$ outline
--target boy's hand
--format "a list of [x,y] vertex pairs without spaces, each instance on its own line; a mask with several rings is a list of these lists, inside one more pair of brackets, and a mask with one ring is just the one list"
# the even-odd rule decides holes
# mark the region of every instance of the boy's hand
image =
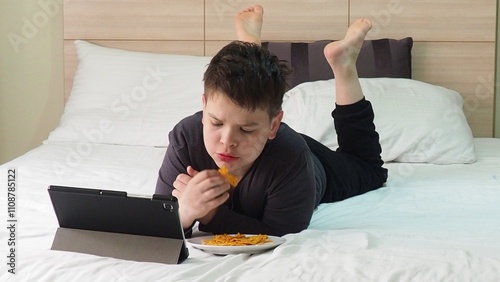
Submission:
[[171,194],[179,200],[179,212],[181,221],[183,228],[187,228],[191,226],[196,219],[203,223],[208,223],[214,215],[216,208],[225,202],[229,197],[229,192],[230,186],[222,175],[216,170],[207,170],[199,172],[189,166],[187,169],[188,174],[179,174],[176,180],[173,184],[175,189]]
[[[177,193],[182,193],[190,180],[194,176],[199,172],[195,170],[190,166],[187,167],[187,173],[189,174],[179,174],[173,184],[173,185],[175,189],[172,193],[172,194]],[[178,198],[180,198],[175,195],[174,196]]]

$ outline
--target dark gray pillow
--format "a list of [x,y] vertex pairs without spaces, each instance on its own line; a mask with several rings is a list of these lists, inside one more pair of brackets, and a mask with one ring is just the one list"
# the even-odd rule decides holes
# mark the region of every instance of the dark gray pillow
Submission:
[[[399,40],[393,39],[387,39],[365,40],[359,55],[357,63],[358,75],[362,78],[384,77],[401,78],[412,78],[411,51],[413,44],[413,40],[410,36]],[[290,79],[290,87],[293,87],[303,82],[329,79],[333,78],[332,72],[323,54],[323,48],[332,40],[323,40],[310,43],[296,42],[263,42],[263,47],[268,49],[282,60],[287,61],[293,69],[293,73]]]

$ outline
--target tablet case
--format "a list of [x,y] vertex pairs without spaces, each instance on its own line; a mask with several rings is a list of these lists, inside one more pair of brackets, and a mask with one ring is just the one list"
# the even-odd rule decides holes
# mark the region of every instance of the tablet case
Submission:
[[171,264],[180,263],[186,259],[189,254],[185,244],[184,232],[179,219],[178,210],[178,204],[176,198],[157,195],[148,198],[129,195],[126,192],[50,185],[48,190],[59,224],[51,250],[70,251],[129,260],[164,263]]

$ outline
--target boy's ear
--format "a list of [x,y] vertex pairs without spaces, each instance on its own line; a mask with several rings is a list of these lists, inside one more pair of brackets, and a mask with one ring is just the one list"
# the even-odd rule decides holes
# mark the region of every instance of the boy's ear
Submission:
[[[206,105],[206,97],[204,93],[202,95],[202,108],[204,112]],[[205,114],[203,112],[202,117],[202,122],[204,125],[204,118]]]
[[204,109],[206,105],[206,97],[204,93],[202,95],[202,105]]
[[274,139],[276,136],[284,114],[282,110],[281,110],[276,113],[276,115],[272,118],[271,123],[271,131],[269,137],[269,139]]

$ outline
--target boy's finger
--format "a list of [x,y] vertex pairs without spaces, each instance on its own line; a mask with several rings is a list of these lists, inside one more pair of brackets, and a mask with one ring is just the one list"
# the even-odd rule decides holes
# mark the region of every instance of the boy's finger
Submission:
[[189,174],[192,178],[193,177],[200,172],[196,170],[191,166],[188,166],[187,169],[188,176]]

